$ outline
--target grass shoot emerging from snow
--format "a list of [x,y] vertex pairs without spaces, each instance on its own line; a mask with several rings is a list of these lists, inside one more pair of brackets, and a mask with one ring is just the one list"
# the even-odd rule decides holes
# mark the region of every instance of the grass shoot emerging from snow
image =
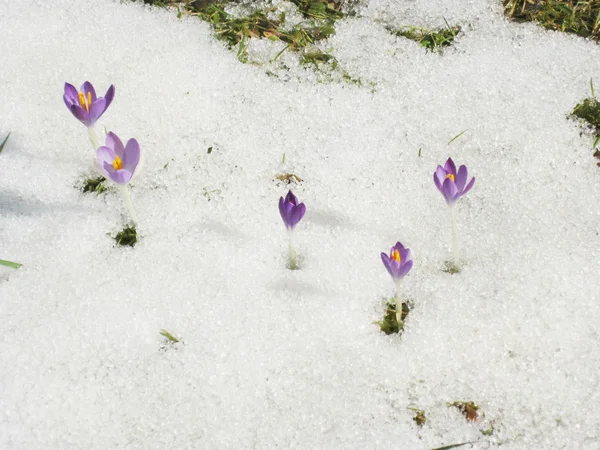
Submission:
[[[595,149],[600,142],[600,102],[596,97],[592,80],[590,80],[591,96],[577,104],[571,114],[571,116],[585,122],[594,130],[595,138],[592,148]],[[596,149],[593,156],[600,160],[600,150]],[[600,161],[596,164],[600,167]]]
[[451,45],[461,29],[461,27],[457,25],[451,27],[445,19],[444,20],[447,27],[436,30],[432,30],[422,27],[415,26],[403,27],[398,29],[390,27],[386,28],[394,35],[407,38],[415,41],[428,50],[440,52],[446,47]]
[[118,233],[114,238],[118,246],[129,246],[133,247],[137,242],[137,232],[135,226],[126,225],[123,230]]
[[600,0],[581,1],[537,0],[503,0],[505,15],[519,22],[532,21],[548,29],[572,33],[598,41],[600,40]]
[[397,333],[401,333],[404,329],[404,324],[412,306],[410,301],[402,302],[401,309],[402,307],[401,321],[398,323],[397,317],[396,300],[393,298],[386,302],[386,310],[382,321],[373,322],[380,326],[380,331],[388,335]]
[[2,152],[10,136],[10,131],[7,136],[5,138],[0,144],[0,153]]
[[86,180],[82,188],[82,192],[86,193],[87,192],[99,194],[108,190],[104,183],[106,180],[105,178],[100,176],[101,177],[94,177],[86,179]]

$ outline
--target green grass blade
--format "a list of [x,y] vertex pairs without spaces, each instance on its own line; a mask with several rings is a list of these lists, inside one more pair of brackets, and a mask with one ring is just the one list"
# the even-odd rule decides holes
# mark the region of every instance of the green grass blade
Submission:
[[592,97],[595,98],[594,87],[593,83],[593,79],[591,77],[590,79],[590,85]]
[[467,131],[468,131],[467,129],[463,131],[454,137],[449,141],[448,140],[448,145],[461,136]]
[[599,135],[594,142],[592,149],[593,147],[593,149],[597,147],[596,146],[600,143],[600,135]]
[[3,260],[0,259],[0,265],[17,269],[23,266],[22,265],[22,264],[9,261]]
[[9,131],[9,133],[4,140],[0,145],[0,154],[4,148],[5,145],[8,140],[9,137],[11,133]]

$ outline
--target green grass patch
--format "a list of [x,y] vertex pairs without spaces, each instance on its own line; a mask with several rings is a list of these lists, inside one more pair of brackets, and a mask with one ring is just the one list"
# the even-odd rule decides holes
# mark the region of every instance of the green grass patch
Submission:
[[95,177],[86,179],[82,188],[82,192],[86,193],[87,192],[99,194],[107,190],[105,183],[106,179],[103,177]]
[[600,0],[574,1],[548,0],[503,0],[505,14],[512,19],[521,22],[532,21],[547,29],[571,33],[594,40],[600,40]]
[[[354,8],[360,0],[287,0],[297,7],[304,20],[290,28],[286,21],[286,14],[268,1],[260,10],[246,4],[246,15],[236,17],[228,12],[227,7],[241,2],[233,0],[144,0],[144,3],[156,6],[171,6],[177,8],[179,17],[184,14],[194,16],[211,24],[218,39],[224,41],[230,50],[236,51],[238,60],[244,63],[251,63],[248,53],[249,39],[268,39],[274,41],[280,41],[286,45],[270,61],[275,62],[286,51],[298,53],[301,64],[314,69],[322,75],[322,81],[332,82],[336,80],[359,86],[368,86],[374,89],[375,83],[366,83],[342,70],[334,56],[316,47],[316,43],[326,39],[335,34],[335,22],[347,16],[356,14]],[[268,75],[279,77],[272,71],[267,71]],[[337,78],[331,75],[335,72],[339,74]]]
[[400,322],[398,319],[398,311],[396,308],[396,301],[392,298],[386,302],[386,310],[382,321],[373,322],[379,326],[381,331],[387,335],[401,333],[404,329],[404,324],[412,306],[408,301],[401,304]]
[[133,247],[137,242],[137,232],[135,226],[131,226],[127,225],[123,230],[118,233],[114,238],[118,246],[128,246]]
[[[596,97],[592,80],[590,80],[591,96],[586,98],[576,105],[571,114],[571,117],[586,123],[594,130],[595,138],[592,148],[595,149],[593,156],[599,160],[600,160],[600,149],[596,149],[597,146],[600,142],[600,102]],[[596,164],[600,167],[600,161]]]
[[456,37],[461,32],[461,27],[457,25],[451,27],[445,19],[444,19],[446,26],[443,28],[435,30],[431,30],[423,27],[414,26],[397,28],[387,27],[388,31],[397,36],[407,38],[417,42],[423,47],[433,52],[435,51],[440,52],[446,47],[451,45]]

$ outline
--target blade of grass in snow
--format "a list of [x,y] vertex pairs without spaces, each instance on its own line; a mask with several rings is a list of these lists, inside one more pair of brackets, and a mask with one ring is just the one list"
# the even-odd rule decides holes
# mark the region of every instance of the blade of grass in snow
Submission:
[[448,145],[453,142],[453,141],[457,139],[464,134],[467,130],[465,130],[463,131],[454,137],[449,141],[448,140]]
[[9,137],[11,133],[9,131],[9,133],[0,145],[0,153],[2,152],[6,143],[7,142]]
[[23,266],[22,265],[22,264],[0,259],[0,265],[17,269]]

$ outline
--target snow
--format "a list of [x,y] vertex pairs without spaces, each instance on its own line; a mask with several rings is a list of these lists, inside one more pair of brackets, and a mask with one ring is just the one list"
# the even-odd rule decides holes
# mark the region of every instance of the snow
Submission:
[[[600,177],[591,150],[592,137],[566,115],[589,93],[589,80],[600,78],[600,46],[580,38],[507,21],[497,0],[415,1],[370,0],[356,17],[337,22],[335,35],[324,44],[352,76],[376,83],[374,90],[341,82],[318,83],[314,72],[292,64],[286,81],[267,75],[264,66],[240,63],[201,20],[117,0],[33,0],[26,2],[0,0],[1,107],[0,137],[13,132],[0,158],[0,257],[25,264],[18,270],[0,267],[0,449],[231,448],[425,449],[476,440],[473,448],[535,449],[595,449],[600,443],[599,364]],[[126,140],[135,136],[145,154],[145,167],[132,188],[140,241],[133,249],[116,247],[111,238],[128,220],[116,188],[102,195],[84,194],[76,188],[91,171],[93,153],[84,128],[66,109],[61,98],[64,81],[78,85],[89,79],[102,94],[114,83],[117,96],[99,123]],[[464,269],[452,276],[442,270],[451,250],[449,211],[432,181],[433,170],[450,156],[476,177],[475,187],[456,206]],[[384,336],[372,322],[380,319],[395,288],[378,255],[399,240],[411,249],[415,267],[402,281],[403,294],[414,302],[403,336]],[[276,205],[288,187],[273,178],[281,172],[294,172],[305,181],[291,187],[308,210],[295,232],[302,270],[286,270],[287,237]],[[440,56],[385,31],[385,24],[441,27],[444,18],[464,28],[455,44]],[[446,402],[472,400],[486,416],[473,425]],[[409,406],[425,410],[428,422],[418,429]],[[168,345],[158,331],[164,328],[184,342]],[[493,424],[492,436],[480,433]]]

